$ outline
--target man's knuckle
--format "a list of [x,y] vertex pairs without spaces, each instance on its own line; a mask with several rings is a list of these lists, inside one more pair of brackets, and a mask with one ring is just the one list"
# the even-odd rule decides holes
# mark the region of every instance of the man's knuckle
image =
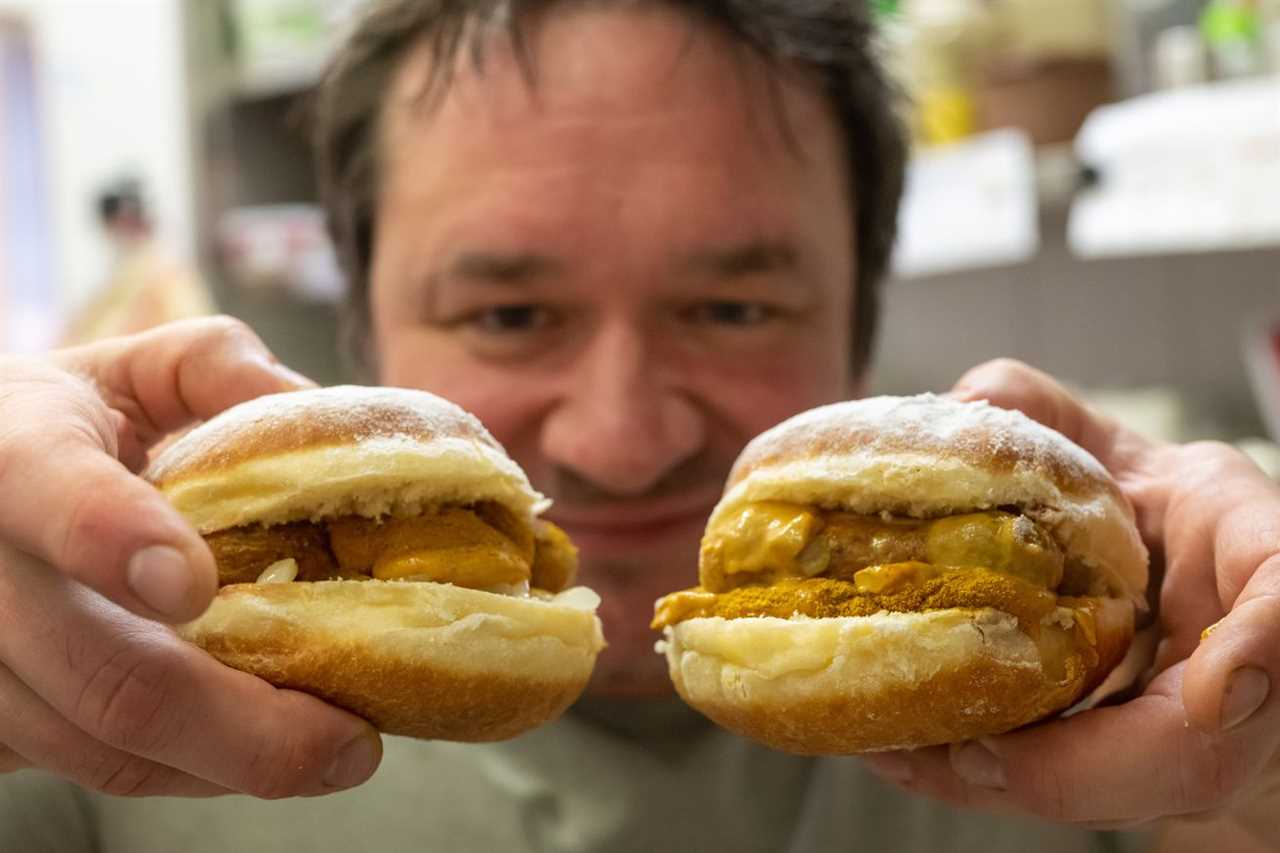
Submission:
[[1071,799],[1067,794],[1067,786],[1062,774],[1052,767],[1042,767],[1032,776],[1029,791],[1032,801],[1030,805],[1034,813],[1050,821],[1064,822],[1080,819],[1074,814],[1070,805]]
[[0,481],[12,481],[12,474],[21,473],[20,469],[31,456],[46,447],[45,434],[40,426],[26,419],[12,418],[0,427]]
[[66,570],[101,561],[103,556],[103,546],[119,528],[118,519],[113,519],[108,507],[101,500],[102,488],[88,486],[68,496],[68,505],[60,527],[52,528],[59,531],[51,547],[52,557],[57,563],[59,568]]
[[302,708],[280,710],[293,710],[287,716],[294,724],[262,729],[244,743],[251,751],[243,765],[243,779],[239,789],[253,796],[268,800],[294,796],[314,790],[318,785],[324,759],[331,754],[331,745],[314,726],[306,725]]
[[214,347],[229,346],[257,345],[260,341],[257,335],[248,324],[241,319],[225,315],[220,315],[203,321],[203,337]]
[[178,706],[174,701],[174,677],[168,662],[154,653],[145,642],[126,636],[86,682],[76,704],[76,718],[96,737],[126,752],[155,754],[173,743],[175,732],[173,709]]
[[1198,745],[1185,748],[1179,752],[1179,761],[1176,811],[1180,813],[1198,812],[1220,807],[1234,799],[1246,784],[1249,774],[1249,763],[1242,749],[1220,742],[1206,746]]
[[154,779],[158,766],[147,760],[121,753],[114,753],[101,757],[86,773],[85,787],[112,796],[125,797],[137,796],[154,787]]
[[1204,505],[1211,500],[1233,504],[1238,503],[1234,496],[1240,481],[1238,475],[1255,472],[1257,467],[1240,451],[1226,443],[1210,440],[1190,443],[1179,446],[1173,451],[1176,455],[1170,468],[1177,476],[1181,494],[1187,504],[1195,506]]
[[259,741],[256,749],[246,766],[243,789],[246,794],[265,800],[272,800],[299,795],[306,788],[300,772],[315,762],[309,754],[308,744],[291,734],[268,746],[266,741]]
[[1236,466],[1247,460],[1246,456],[1240,451],[1228,443],[1214,440],[1204,440],[1190,443],[1183,446],[1183,453],[1200,466],[1219,468]]

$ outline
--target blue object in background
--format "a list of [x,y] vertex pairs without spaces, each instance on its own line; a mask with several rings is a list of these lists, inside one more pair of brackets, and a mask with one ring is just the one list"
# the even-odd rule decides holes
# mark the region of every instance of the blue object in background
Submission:
[[0,350],[25,353],[49,348],[55,341],[59,304],[54,267],[51,222],[46,181],[47,166],[43,152],[41,122],[31,48],[26,32],[18,26],[0,24],[0,125],[4,133],[0,145]]

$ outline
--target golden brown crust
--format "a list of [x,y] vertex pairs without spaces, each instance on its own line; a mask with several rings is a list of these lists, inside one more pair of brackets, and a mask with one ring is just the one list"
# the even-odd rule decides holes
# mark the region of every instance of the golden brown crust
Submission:
[[[226,636],[203,637],[197,644],[226,665],[259,677],[278,687],[303,691],[361,716],[387,735],[479,743],[506,739],[559,717],[580,694],[588,679],[585,673],[581,678],[539,679],[512,673],[500,678],[466,673],[424,662],[406,662],[370,646],[317,648],[302,647],[283,635],[272,649]],[[335,669],[334,659],[350,660],[350,668]]]
[[[1088,603],[1097,609],[1089,625],[1068,622],[1047,626],[1038,644],[1019,631],[1013,619],[994,611],[935,611],[929,614],[893,614],[829,620],[696,620],[668,631],[666,651],[673,681],[684,700],[724,727],[779,750],[800,754],[845,754],[943,744],[1008,731],[1065,709],[1092,691],[1125,654],[1133,633],[1132,613],[1127,604]],[[804,647],[794,669],[783,671],[754,668],[742,648],[757,640],[776,651],[792,641]],[[739,637],[713,636],[731,623]],[[815,623],[829,623],[814,632]]]
[[[965,667],[942,672],[918,688],[899,686],[873,696],[834,694],[793,704],[704,701],[681,692],[684,699],[724,728],[778,750],[801,755],[841,755],[943,744],[1009,731],[1048,714],[1062,705],[1058,700],[1061,691],[1046,687],[1040,678],[1020,668],[975,658]],[[989,709],[978,715],[969,710],[980,701],[989,704]]]
[[256,675],[278,687],[301,690],[357,713],[386,733],[425,738],[471,741],[502,740],[557,717],[584,689],[603,641],[595,612],[566,604],[519,599],[434,583],[399,583],[370,580],[308,583],[242,584],[222,588],[209,611],[196,621],[180,627],[178,633],[229,666]]

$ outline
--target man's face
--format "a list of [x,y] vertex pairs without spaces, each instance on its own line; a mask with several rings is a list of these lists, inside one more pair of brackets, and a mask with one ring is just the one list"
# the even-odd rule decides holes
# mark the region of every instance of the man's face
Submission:
[[464,60],[442,101],[427,106],[420,97],[430,57],[421,51],[401,68],[383,115],[382,181],[371,289],[373,323],[384,384],[428,388],[477,414],[555,505],[548,517],[566,530],[581,550],[580,582],[600,592],[608,648],[600,659],[592,689],[600,695],[662,695],[671,689],[648,625],[657,596],[695,584],[698,541],[733,460],[750,437],[798,411],[852,394],[850,308],[853,274],[852,222],[838,128],[817,87],[798,74],[778,75],[722,37],[669,11],[649,9],[558,11],[529,32],[536,79],[530,83],[506,42],[493,42],[480,72]]

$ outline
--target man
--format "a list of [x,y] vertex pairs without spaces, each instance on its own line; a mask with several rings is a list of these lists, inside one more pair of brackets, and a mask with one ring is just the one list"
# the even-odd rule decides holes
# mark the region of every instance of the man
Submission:
[[[477,413],[557,505],[553,515],[582,546],[585,582],[602,592],[609,647],[589,696],[563,720],[510,743],[486,746],[387,741],[345,712],[220,667],[147,618],[175,621],[196,615],[213,594],[213,563],[197,537],[146,485],[131,475],[158,436],[250,396],[299,385],[240,325],[225,321],[178,326],[38,360],[0,362],[5,425],[0,436],[0,741],[6,770],[35,765],[105,794],[197,796],[188,800],[101,797],[40,775],[17,774],[0,796],[0,846],[68,850],[377,849],[548,850],[1112,850],[1127,839],[1090,831],[1176,815],[1222,812],[1221,839],[1276,838],[1280,702],[1269,688],[1280,676],[1280,493],[1241,457],[1219,446],[1157,446],[1093,414],[1042,373],[1004,361],[970,371],[954,393],[1023,409],[1093,450],[1136,503],[1145,539],[1164,560],[1158,676],[1131,702],[960,748],[860,759],[804,759],[768,752],[715,729],[675,704],[646,627],[654,597],[691,581],[698,535],[732,458],[749,437],[793,412],[863,391],[877,279],[888,251],[902,155],[860,16],[844,2],[386,2],[370,15],[331,70],[321,99],[321,160],[333,221],[359,308],[354,331],[378,381],[433,389]],[[319,800],[198,799],[235,790],[268,799],[339,791],[364,782],[383,760],[369,784]]]
[[155,238],[154,226],[138,181],[126,180],[112,185],[100,196],[97,215],[114,256],[108,278],[94,297],[77,311],[62,339],[64,347],[137,332],[180,319],[214,315],[216,311],[206,286],[194,269],[167,256]]

